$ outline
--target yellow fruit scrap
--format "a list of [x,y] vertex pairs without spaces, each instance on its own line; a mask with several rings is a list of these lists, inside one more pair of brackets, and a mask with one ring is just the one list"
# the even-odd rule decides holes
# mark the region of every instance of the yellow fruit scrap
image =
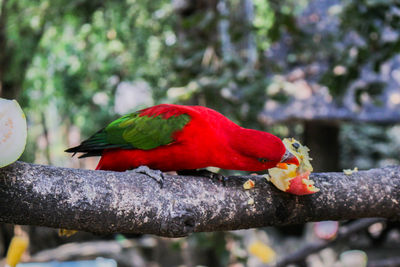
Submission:
[[288,169],[288,164],[286,163],[278,163],[277,166],[278,168],[286,170]]
[[314,181],[305,179],[302,179],[302,183],[306,185],[310,186],[314,185]]
[[12,239],[8,249],[6,259],[6,263],[8,266],[15,267],[19,262],[23,253],[24,253],[28,246],[28,239],[20,236],[14,236]]
[[256,241],[250,245],[248,249],[250,254],[255,256],[263,263],[269,263],[273,262],[276,258],[276,254],[274,250],[270,247],[259,241]]
[[61,236],[69,237],[77,233],[79,231],[75,230],[63,229],[60,228],[58,233],[60,237]]
[[305,179],[302,179],[302,183],[307,187],[310,192],[315,192],[313,193],[320,191],[320,189],[314,186],[315,182],[314,181],[309,179],[309,178]]
[[255,184],[255,182],[253,180],[249,179],[243,184],[243,188],[246,190],[248,190],[254,188]]
[[290,164],[286,170],[285,169],[277,168],[273,168],[269,170],[270,179],[269,180],[279,189],[283,191],[285,191],[289,188],[290,184],[290,180],[296,176],[296,174],[297,166]]
[[349,169],[344,169],[343,172],[345,175],[350,175],[356,172],[358,172],[358,167],[355,167],[353,170]]

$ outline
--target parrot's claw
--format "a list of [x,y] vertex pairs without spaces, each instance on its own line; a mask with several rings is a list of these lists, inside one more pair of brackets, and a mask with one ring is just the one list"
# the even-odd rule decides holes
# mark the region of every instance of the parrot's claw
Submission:
[[158,183],[160,184],[160,188],[163,188],[164,178],[164,173],[159,170],[153,170],[146,166],[139,166],[138,168],[131,170],[137,173],[145,174],[153,179]]
[[180,175],[183,175],[202,176],[208,178],[217,180],[223,183],[224,187],[226,184],[227,179],[228,181],[228,177],[226,177],[220,174],[209,171],[205,169],[200,169],[202,170],[184,170],[178,171],[176,172]]

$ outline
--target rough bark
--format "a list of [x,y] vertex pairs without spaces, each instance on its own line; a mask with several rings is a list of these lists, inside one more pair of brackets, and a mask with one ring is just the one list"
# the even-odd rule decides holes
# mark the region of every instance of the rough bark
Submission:
[[[80,230],[97,233],[111,233],[115,232],[152,234],[171,237],[185,236],[193,232],[233,230],[276,225],[298,224],[311,221],[332,220],[342,220],[369,217],[380,217],[396,220],[400,219],[400,166],[358,172],[348,176],[341,173],[315,173],[311,177],[322,191],[308,196],[295,196],[279,191],[262,177],[250,176],[257,181],[255,188],[245,191],[242,186],[248,176],[230,178],[225,185],[218,181],[203,177],[180,176],[166,175],[164,187],[160,188],[157,182],[145,175],[133,172],[113,172],[72,169],[17,162],[0,170],[0,222],[27,225],[36,225]],[[255,200],[253,206],[248,203],[249,199]]]

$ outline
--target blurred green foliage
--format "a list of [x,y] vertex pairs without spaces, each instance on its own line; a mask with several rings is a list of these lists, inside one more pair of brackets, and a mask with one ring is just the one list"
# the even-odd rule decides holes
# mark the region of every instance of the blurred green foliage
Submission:
[[[87,8],[90,13],[83,17],[73,13],[64,15],[63,24],[49,24],[46,28],[28,73],[23,96],[28,100],[29,106],[38,108],[51,102],[55,103],[61,119],[66,119],[81,129],[87,135],[113,116],[113,111],[115,88],[120,81],[133,80],[141,78],[147,81],[156,91],[160,84],[165,83],[164,76],[171,61],[170,49],[164,41],[171,32],[171,10],[167,1],[153,1],[149,4],[142,2],[116,1],[103,3],[94,9]],[[102,96],[102,101],[96,101],[95,95]]]

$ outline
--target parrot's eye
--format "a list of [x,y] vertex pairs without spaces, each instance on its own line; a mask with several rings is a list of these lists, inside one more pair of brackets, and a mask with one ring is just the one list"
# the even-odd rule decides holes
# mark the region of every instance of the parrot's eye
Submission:
[[293,143],[292,146],[296,149],[298,149],[300,147],[299,143]]
[[261,163],[265,163],[269,161],[271,161],[265,158],[259,158],[258,161],[260,161]]

